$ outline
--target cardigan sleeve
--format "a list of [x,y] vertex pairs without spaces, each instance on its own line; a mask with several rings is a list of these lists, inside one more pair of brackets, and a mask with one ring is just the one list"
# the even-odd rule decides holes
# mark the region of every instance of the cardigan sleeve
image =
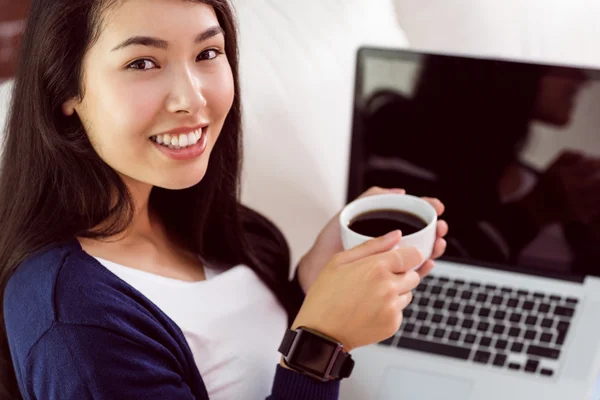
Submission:
[[27,385],[25,398],[55,400],[82,399],[151,399],[194,400],[194,395],[182,378],[176,359],[161,344],[150,345],[148,341],[140,340],[100,327],[68,324],[56,322],[40,339],[31,350],[24,365]]

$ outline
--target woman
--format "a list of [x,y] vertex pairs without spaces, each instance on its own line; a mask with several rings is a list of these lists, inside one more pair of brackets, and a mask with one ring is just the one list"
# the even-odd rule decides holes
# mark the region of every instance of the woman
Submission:
[[[343,253],[335,218],[327,225],[301,263],[293,283],[288,281],[289,253],[281,233],[263,217],[239,204],[238,196],[241,138],[236,32],[228,1],[136,0],[40,0],[33,3],[16,82],[0,182],[0,258],[5,334],[2,340],[2,398],[85,399],[212,399],[263,398],[271,393],[271,399],[336,399],[338,381],[322,383],[279,364],[277,349],[287,328],[308,327],[341,342],[347,351],[385,339],[398,330],[403,310],[420,278],[410,269],[423,261],[416,249],[392,250],[400,239],[398,231]],[[447,226],[441,221],[434,256],[443,254]],[[430,271],[434,263],[429,259],[418,271],[422,276]],[[443,207],[437,200],[430,200],[441,214]],[[379,193],[384,189],[374,189],[364,195]]]

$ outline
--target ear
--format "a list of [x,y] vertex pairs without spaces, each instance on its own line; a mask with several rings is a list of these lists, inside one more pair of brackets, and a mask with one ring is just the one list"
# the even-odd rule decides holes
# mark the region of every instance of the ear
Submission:
[[75,113],[76,109],[76,105],[78,104],[77,100],[74,98],[63,103],[62,107],[62,111],[65,116],[71,116]]

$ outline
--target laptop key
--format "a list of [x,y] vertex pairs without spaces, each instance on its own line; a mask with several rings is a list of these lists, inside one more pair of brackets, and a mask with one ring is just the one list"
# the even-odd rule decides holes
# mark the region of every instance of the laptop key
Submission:
[[470,300],[472,298],[473,294],[472,292],[468,291],[463,291],[461,298],[465,300]]
[[420,327],[419,334],[423,336],[427,336],[429,334],[430,330],[430,328],[426,326]]
[[474,313],[475,309],[475,307],[471,305],[468,305],[464,307],[463,313],[466,315],[472,315]]
[[424,297],[425,298],[421,298],[418,303],[419,306],[426,307],[429,305],[429,299]]
[[450,281],[451,280],[447,277],[442,276],[438,277],[438,280],[443,283],[446,283]]
[[484,332],[488,330],[490,326],[490,324],[486,322],[480,322],[477,327],[477,330]]
[[449,340],[454,341],[459,341],[462,335],[461,333],[457,331],[453,331],[449,336]]
[[440,310],[444,308],[445,308],[445,302],[442,300],[436,300],[433,305],[433,308],[436,309]]
[[466,329],[471,329],[474,325],[474,321],[471,319],[465,319],[462,324],[462,327]]
[[533,310],[535,303],[531,301],[525,301],[522,306],[523,309],[529,311]]
[[497,353],[493,361],[493,365],[495,366],[502,367],[504,366],[507,360],[507,356],[504,354]]
[[411,317],[413,314],[413,310],[410,308],[406,308],[403,312],[403,317],[407,319]]
[[440,338],[443,338],[445,336],[446,332],[445,330],[439,328],[437,329],[436,329],[434,333],[434,337],[442,339]]
[[469,285],[470,287],[475,288],[480,288],[481,286],[481,284],[477,282],[470,282]]
[[511,352],[516,353],[520,353],[522,352],[524,347],[523,343],[519,342],[514,342],[511,347]]
[[514,327],[510,328],[508,335],[515,338],[520,336],[521,330],[521,329],[517,327]]
[[402,336],[398,339],[397,347],[415,350],[443,356],[453,357],[459,359],[468,360],[470,356],[471,350],[467,348],[446,344],[410,338]]
[[580,301],[576,298],[568,298],[566,299],[567,303],[572,304],[578,304],[578,301]]
[[553,338],[553,335],[549,333],[543,333],[540,338],[540,341],[544,343],[551,343]]
[[479,316],[484,317],[488,317],[490,315],[491,311],[489,308],[483,307],[479,310]]
[[479,342],[479,345],[483,347],[488,347],[491,345],[492,339],[488,336],[484,336],[483,338],[482,336]]
[[487,364],[489,361],[491,357],[491,353],[486,351],[477,351],[475,354],[473,361],[478,363]]
[[436,313],[432,318],[432,322],[436,323],[440,323],[443,319],[443,315],[438,313]]
[[548,313],[550,309],[550,304],[546,303],[541,303],[538,310],[541,313]]
[[501,305],[503,302],[503,297],[495,295],[492,299],[492,304],[497,305]]
[[482,303],[486,302],[488,298],[488,295],[484,293],[479,293],[476,298],[476,301]]
[[508,366],[509,369],[514,370],[520,370],[521,368],[521,366],[519,364],[515,363],[510,363]]
[[473,344],[475,342],[476,338],[476,336],[472,334],[467,334],[464,340],[466,344]]
[[502,287],[501,290],[501,292],[506,293],[512,293],[512,288],[508,287]]
[[524,290],[518,290],[517,293],[519,296],[526,296],[530,293],[528,291]]
[[507,306],[512,308],[516,308],[517,307],[519,303],[519,299],[517,298],[510,298],[507,303]]
[[537,336],[537,331],[533,330],[527,330],[525,333],[524,338],[530,340],[535,340]]
[[510,322],[517,323],[521,322],[522,316],[520,313],[515,313],[517,312],[513,313],[512,313],[510,317]]
[[506,317],[506,312],[501,310],[497,310],[494,314],[493,317],[494,319],[499,320],[504,320]]
[[557,326],[557,330],[560,332],[564,332],[568,331],[569,327],[570,327],[570,323],[565,321],[560,321]]
[[448,297],[455,297],[457,294],[457,289],[453,288],[449,288],[448,290],[447,288],[446,295]]
[[448,326],[456,326],[458,322],[458,318],[452,316],[448,318],[447,322],[446,322]]
[[556,307],[554,310],[554,314],[561,316],[570,317],[572,317],[574,313],[574,309],[572,308],[564,307],[560,306],[556,306]]
[[566,331],[559,331],[559,334],[557,335],[556,342],[557,345],[563,345],[566,338]]
[[526,372],[533,373],[537,372],[537,370],[539,366],[539,361],[530,359],[530,360],[527,361],[524,369]]
[[560,350],[553,349],[545,347],[534,345],[530,345],[527,350],[527,354],[534,356],[552,359],[558,359],[560,355]]
[[459,310],[460,306],[460,304],[455,302],[452,302],[449,307],[449,310],[453,312],[457,312]]
[[500,339],[496,341],[495,348],[499,350],[506,350],[508,346],[508,341],[501,339]]
[[545,294],[540,292],[534,292],[533,295],[533,297],[539,299],[543,299],[545,296]]
[[547,369],[543,369],[540,371],[541,375],[546,376],[553,376],[554,372],[553,370]]
[[549,328],[549,329],[553,327],[554,323],[554,322],[552,319],[546,318],[542,320],[541,326],[544,328]]
[[562,300],[561,296],[555,295],[551,295],[550,298],[551,301],[556,302],[560,301]]
[[402,330],[407,333],[410,333],[414,332],[415,328],[415,325],[411,323],[409,323],[405,325]]
[[465,281],[464,280],[456,279],[455,281],[454,279],[454,284],[458,286],[461,286],[465,284]]
[[506,329],[506,326],[499,324],[495,325],[492,330],[494,332],[492,333],[498,334],[500,335],[504,333]]
[[526,318],[525,323],[527,325],[534,326],[537,324],[538,320],[539,319],[535,316],[531,315]]
[[442,289],[442,287],[440,286],[433,286],[431,289],[431,293],[436,295],[441,293]]
[[390,346],[395,338],[395,336],[393,336],[379,343],[380,345],[389,346]]
[[418,313],[416,317],[418,320],[423,321],[427,319],[428,317],[428,313],[423,311],[422,311]]
[[497,287],[496,286],[491,284],[487,284],[486,286],[485,284],[485,289],[489,291],[497,290],[496,289]]

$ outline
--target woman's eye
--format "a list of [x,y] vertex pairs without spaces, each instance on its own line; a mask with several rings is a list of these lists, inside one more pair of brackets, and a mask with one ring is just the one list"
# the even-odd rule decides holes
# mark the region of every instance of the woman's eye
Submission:
[[141,59],[133,62],[133,63],[129,64],[128,68],[138,70],[145,70],[152,69],[153,65],[155,67],[155,63],[147,59]]
[[204,60],[210,60],[214,59],[219,56],[222,52],[216,49],[208,49],[199,54],[197,58],[199,61]]

